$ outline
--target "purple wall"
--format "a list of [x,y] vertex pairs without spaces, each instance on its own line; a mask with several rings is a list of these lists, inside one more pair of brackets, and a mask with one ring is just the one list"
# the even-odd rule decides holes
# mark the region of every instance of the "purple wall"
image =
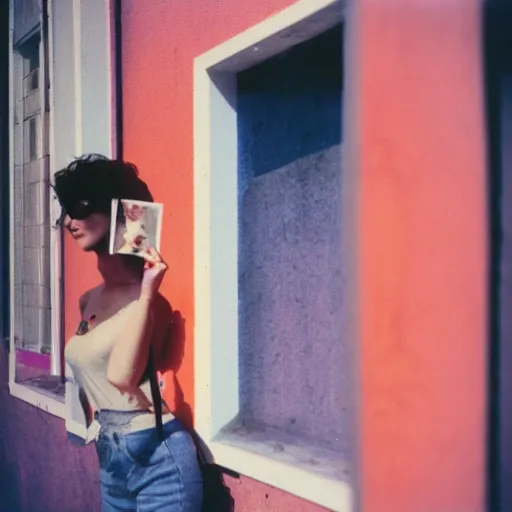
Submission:
[[5,512],[92,512],[100,510],[98,475],[96,455],[92,446],[81,448],[71,444],[68,440],[63,420],[50,415],[10,396],[8,388],[8,357],[4,350],[0,349],[0,511]]

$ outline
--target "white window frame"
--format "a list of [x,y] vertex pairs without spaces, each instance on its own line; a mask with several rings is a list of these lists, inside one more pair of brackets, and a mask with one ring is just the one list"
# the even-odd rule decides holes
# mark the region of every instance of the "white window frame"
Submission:
[[[48,22],[48,66],[50,78],[49,152],[50,156],[50,177],[78,155],[85,153],[101,153],[109,157],[116,157],[116,128],[115,67],[114,0],[47,0]],[[69,387],[66,383],[66,398],[15,382],[16,356],[13,334],[13,309],[11,306],[11,323],[9,369],[9,389],[11,395],[55,416],[65,419],[68,431],[85,438],[85,430],[79,421],[70,420],[70,411],[77,409],[76,398],[68,391]],[[52,349],[51,370],[53,374],[60,375],[62,366],[61,356],[63,343],[62,321],[64,305],[61,294],[63,278],[62,269],[62,234],[60,230],[52,230],[51,238],[52,324]],[[14,18],[13,5],[16,0],[9,0],[9,79],[11,92],[15,84],[13,61],[15,53],[13,44],[14,30]],[[60,15],[66,10],[65,19],[59,18],[59,23],[68,22],[66,26],[72,27],[66,40],[55,40],[54,13],[58,8]],[[51,222],[55,224],[60,214],[60,205],[49,189],[51,200],[50,210]],[[14,277],[13,230],[11,226],[10,231],[10,260],[11,300],[13,300],[12,287]],[[54,60],[56,44],[64,48],[69,62],[65,64]],[[63,80],[70,93],[66,99],[55,94],[57,80]],[[9,169],[11,177],[14,170],[14,141],[11,135],[9,149],[10,160]],[[10,96],[9,107],[9,127],[12,134],[14,125],[14,104]],[[54,72],[54,67],[66,67],[66,73]],[[13,218],[12,186],[11,188],[11,218]],[[74,134],[70,141],[65,137],[69,134]],[[69,370],[66,365],[66,378]]]
[[[195,380],[195,426],[217,464],[333,510],[347,512],[353,510],[354,502],[353,486],[348,482],[333,478],[331,468],[325,468],[323,473],[302,464],[290,454],[294,452],[294,446],[288,446],[279,454],[263,439],[236,434],[226,428],[236,417],[239,411],[238,336],[238,193],[237,189],[238,159],[236,96],[236,73],[267,59],[325,31],[343,20],[342,2],[335,0],[300,0],[291,6],[199,56],[194,60],[194,200]],[[347,462],[346,473],[352,469]]]

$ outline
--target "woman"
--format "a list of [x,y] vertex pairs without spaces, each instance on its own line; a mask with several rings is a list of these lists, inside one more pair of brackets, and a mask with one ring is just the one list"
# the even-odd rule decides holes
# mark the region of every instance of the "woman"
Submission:
[[[93,155],[78,159],[56,174],[54,189],[63,208],[62,223],[82,250],[95,253],[103,283],[83,294],[79,305],[82,318],[77,334],[70,339],[66,346],[65,356],[80,387],[82,404],[89,424],[93,423],[90,412],[92,408],[100,431],[94,436],[100,465],[102,511],[173,512],[199,512],[202,499],[202,481],[193,439],[163,402],[154,403],[155,381],[152,354],[157,351],[170,320],[160,315],[158,304],[164,300],[157,292],[168,267],[153,247],[144,252],[144,258],[108,253],[112,198],[153,201],[146,185],[138,177],[136,168],[130,164]],[[162,412],[162,425],[158,424],[155,409]]]

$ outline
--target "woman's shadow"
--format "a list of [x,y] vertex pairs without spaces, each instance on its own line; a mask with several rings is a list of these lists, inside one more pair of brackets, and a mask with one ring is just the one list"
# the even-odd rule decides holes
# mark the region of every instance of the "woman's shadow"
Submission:
[[177,373],[181,368],[185,353],[186,338],[185,321],[179,310],[174,310],[166,299],[161,296],[156,305],[157,307],[156,317],[164,320],[158,328],[162,329],[161,346],[157,348],[157,356],[155,361],[156,371],[162,374],[171,372],[171,381],[172,403],[167,404],[174,414],[185,426],[193,436],[198,452],[198,457],[202,471],[204,485],[203,489],[204,495],[202,512],[231,512],[235,510],[233,497],[224,480],[224,473],[239,477],[234,473],[215,464],[213,456],[206,444],[193,429],[193,417],[192,408],[185,398],[183,390],[177,377]]

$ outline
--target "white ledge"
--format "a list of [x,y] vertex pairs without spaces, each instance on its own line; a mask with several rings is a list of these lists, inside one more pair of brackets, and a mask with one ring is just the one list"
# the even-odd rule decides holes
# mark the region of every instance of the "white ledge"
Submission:
[[58,395],[15,382],[9,382],[9,389],[11,396],[15,397],[48,413],[63,419],[66,417],[66,411],[65,398]]
[[[217,464],[254,479],[285,491],[336,512],[352,512],[354,503],[353,488],[351,482],[334,478],[311,467],[307,460],[295,460],[285,448],[281,453],[273,451],[272,447],[267,443],[230,433],[226,433],[219,439],[209,443],[209,447]],[[340,465],[348,468],[349,464],[341,461]]]

